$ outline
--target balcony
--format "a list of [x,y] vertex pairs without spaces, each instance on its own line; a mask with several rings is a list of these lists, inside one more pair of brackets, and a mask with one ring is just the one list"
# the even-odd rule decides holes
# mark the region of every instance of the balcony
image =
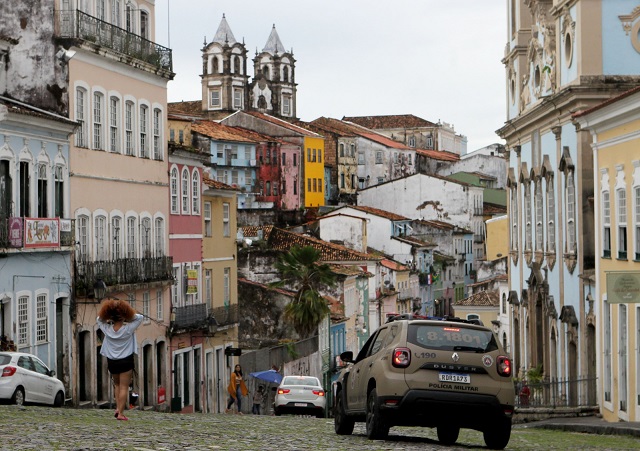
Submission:
[[[28,218],[25,223],[25,217],[0,217],[0,249],[12,248],[17,249],[33,248],[46,249],[75,246],[75,219],[43,218]],[[29,234],[29,232],[25,232],[25,227],[28,231],[30,225],[35,230],[39,230],[46,227],[47,235],[39,238]]]
[[173,322],[176,331],[199,330],[209,328],[211,321],[218,328],[234,325],[238,323],[238,304],[223,307],[208,309],[206,304],[202,303],[193,305],[178,307],[175,308],[175,318]]
[[88,296],[97,279],[102,279],[108,286],[129,285],[173,280],[173,262],[172,257],[163,256],[158,257],[119,259],[108,261],[87,261],[77,260],[76,265],[75,282],[77,296]]
[[78,40],[98,46],[105,47],[120,54],[148,63],[158,69],[172,72],[172,53],[171,49],[164,47],[126,30],[118,27],[78,10],[59,10],[55,12],[56,24],[56,38]]

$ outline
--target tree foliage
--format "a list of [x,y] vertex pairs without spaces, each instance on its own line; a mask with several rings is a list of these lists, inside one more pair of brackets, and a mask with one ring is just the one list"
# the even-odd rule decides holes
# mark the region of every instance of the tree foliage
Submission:
[[289,288],[296,293],[293,299],[285,308],[284,313],[285,320],[289,321],[301,338],[308,338],[316,331],[318,326],[326,317],[329,311],[326,301],[321,294],[321,290],[335,285],[336,277],[328,265],[320,262],[320,252],[311,246],[294,246],[287,252],[280,255],[274,267],[281,273],[281,280],[271,283],[271,287]]

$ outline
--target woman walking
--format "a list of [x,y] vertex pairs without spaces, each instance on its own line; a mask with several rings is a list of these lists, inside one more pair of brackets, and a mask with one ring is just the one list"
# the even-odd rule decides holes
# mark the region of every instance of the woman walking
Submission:
[[108,369],[112,377],[115,387],[116,410],[114,415],[117,420],[128,420],[124,413],[129,397],[129,388],[134,367],[134,356],[138,348],[135,332],[143,320],[143,315],[137,313],[126,301],[118,300],[106,300],[99,310],[97,321],[100,330],[104,333],[104,337],[100,353],[107,358]]
[[237,404],[237,410],[238,414],[242,414],[241,409],[241,400],[242,396],[246,396],[248,394],[248,390],[244,381],[242,370],[240,365],[236,363],[233,374],[232,372],[230,380],[228,387],[228,391],[230,395],[227,406],[226,413],[230,412],[233,404],[235,401]]

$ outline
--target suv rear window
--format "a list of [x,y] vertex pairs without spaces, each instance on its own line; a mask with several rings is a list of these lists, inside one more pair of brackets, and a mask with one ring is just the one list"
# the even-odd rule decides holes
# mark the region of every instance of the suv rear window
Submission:
[[413,324],[408,327],[407,341],[413,344],[425,348],[432,349],[458,351],[487,352],[493,351],[498,349],[498,345],[492,332],[479,329],[467,328],[463,326]]

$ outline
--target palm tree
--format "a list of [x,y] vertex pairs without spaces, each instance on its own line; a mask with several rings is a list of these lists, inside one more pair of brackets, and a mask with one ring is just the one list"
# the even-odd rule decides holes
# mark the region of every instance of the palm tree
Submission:
[[326,301],[320,293],[321,289],[335,285],[336,277],[327,264],[319,263],[321,252],[310,246],[293,246],[288,252],[281,254],[275,264],[275,268],[281,273],[281,280],[270,284],[273,287],[291,287],[296,293],[294,299],[285,307],[284,314],[285,319],[291,322],[294,328],[301,338],[307,338],[315,332],[320,322],[324,320],[329,311]]

